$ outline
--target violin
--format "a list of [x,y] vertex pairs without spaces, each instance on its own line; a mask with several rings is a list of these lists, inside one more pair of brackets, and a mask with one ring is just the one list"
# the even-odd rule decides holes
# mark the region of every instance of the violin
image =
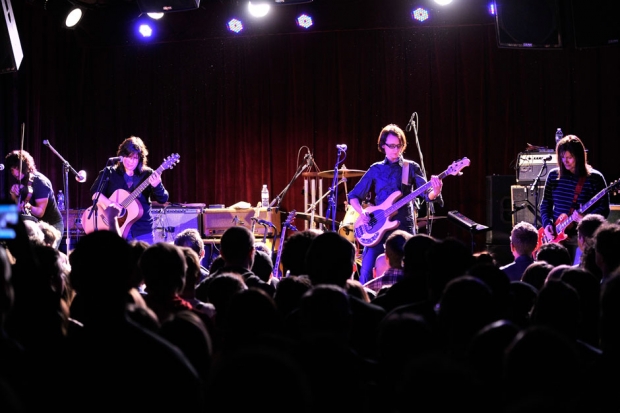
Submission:
[[33,187],[34,175],[29,173],[28,184],[24,187],[26,187],[26,195],[22,198],[23,191],[24,185],[20,184],[16,185],[19,189],[17,189],[18,193],[17,203],[20,207],[20,213],[24,215],[30,216],[32,215],[31,211],[32,205],[30,204],[33,194]]

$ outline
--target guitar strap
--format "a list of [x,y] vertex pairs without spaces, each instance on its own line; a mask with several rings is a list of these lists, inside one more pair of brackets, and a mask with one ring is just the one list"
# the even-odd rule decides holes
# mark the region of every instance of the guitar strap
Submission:
[[411,161],[405,160],[403,160],[402,175],[402,179],[401,181],[404,186],[410,185],[409,180],[409,167],[411,163]]
[[[585,176],[581,176],[576,186],[575,191],[574,197],[572,203],[573,206],[576,202],[580,193],[585,182],[586,178]],[[571,208],[568,213],[567,215],[569,216],[572,214],[575,209],[572,205]]]

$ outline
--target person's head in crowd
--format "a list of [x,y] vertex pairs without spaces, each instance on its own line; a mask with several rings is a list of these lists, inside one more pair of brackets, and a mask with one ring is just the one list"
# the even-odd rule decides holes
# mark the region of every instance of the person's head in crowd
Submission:
[[269,282],[271,278],[274,269],[273,267],[273,263],[269,254],[266,252],[259,250],[255,251],[254,261],[253,265],[251,269],[254,274],[258,276],[261,280],[265,282]]
[[596,256],[596,264],[601,270],[604,278],[620,266],[620,224],[605,223],[598,228],[594,235],[594,245]]
[[241,226],[233,226],[225,230],[220,241],[221,255],[224,259],[227,266],[239,266],[247,269],[251,269],[254,261],[255,249],[255,238],[253,234],[248,228]]
[[38,245],[45,245],[45,237],[43,232],[39,225],[35,221],[28,219],[23,220],[25,226],[28,237],[31,242]]
[[198,255],[200,260],[204,257],[205,251],[204,242],[199,231],[194,228],[186,228],[186,229],[177,234],[174,240],[174,245],[182,247],[188,247],[195,251]]
[[519,256],[531,256],[536,248],[538,241],[538,230],[529,222],[522,221],[516,224],[511,231],[510,239],[511,249],[515,258]]
[[353,274],[355,261],[355,248],[351,242],[337,232],[324,232],[314,238],[308,249],[306,257],[306,263],[309,277],[313,285],[324,284],[335,284],[342,288],[346,288],[347,279],[351,278]]
[[[170,299],[176,295],[180,294],[184,287],[187,268],[186,258],[180,248],[172,244],[160,242],[150,246],[145,250],[140,258],[138,265],[144,278],[146,292],[151,300]],[[160,321],[165,321],[159,313]]]
[[307,275],[306,261],[305,260],[306,253],[312,241],[318,234],[317,232],[308,230],[295,232],[287,237],[283,243],[281,257],[280,259],[284,275],[288,273],[291,275]]
[[58,247],[62,239],[62,233],[56,228],[50,224],[45,221],[39,220],[37,223],[42,231],[44,235],[44,244],[56,248]]
[[603,224],[607,222],[604,216],[599,214],[586,214],[582,219],[577,225],[578,241],[579,248],[583,251],[589,246],[591,246],[593,242],[593,237],[596,230]]
[[559,243],[550,242],[541,245],[536,253],[536,261],[545,261],[554,266],[560,265],[562,264],[571,265],[572,261],[569,250],[563,245]]
[[521,277],[521,281],[527,283],[532,286],[536,288],[536,290],[540,290],[544,284],[550,271],[555,267],[546,261],[533,261],[524,271]]
[[389,235],[385,243],[385,251],[386,257],[391,268],[403,268],[404,247],[406,243],[413,235],[403,230],[396,230]]

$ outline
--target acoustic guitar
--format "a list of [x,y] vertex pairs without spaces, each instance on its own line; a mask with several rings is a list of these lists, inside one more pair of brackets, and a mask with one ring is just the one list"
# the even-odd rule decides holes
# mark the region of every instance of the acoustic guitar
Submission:
[[[110,226],[103,211],[113,202],[117,204],[121,207],[121,211],[118,216],[118,223],[120,228],[121,236],[126,239],[133,223],[140,219],[143,214],[143,209],[140,203],[135,199],[149,186],[149,180],[146,179],[130,193],[126,190],[120,189],[115,190],[109,198],[101,194],[97,203],[97,210],[91,214],[92,206],[86,209],[82,216],[82,223],[85,233],[90,233],[96,230],[109,230]],[[160,174],[165,170],[171,168],[179,162],[180,154],[172,154],[166,158],[156,171]]]

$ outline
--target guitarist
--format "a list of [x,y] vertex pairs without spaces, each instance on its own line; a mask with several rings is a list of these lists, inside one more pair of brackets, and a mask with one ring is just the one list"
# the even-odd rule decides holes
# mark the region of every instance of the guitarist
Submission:
[[[553,241],[559,235],[556,230],[560,215],[565,214],[573,219],[574,223],[580,222],[583,216],[578,213],[580,206],[586,203],[607,186],[604,175],[587,163],[587,154],[583,143],[576,135],[567,135],[557,143],[556,148],[558,167],[550,170],[545,185],[540,210],[545,239]],[[576,225],[570,224],[563,233],[568,237],[560,242],[568,248],[575,263],[579,263],[579,256]],[[588,209],[587,213],[600,214],[606,218],[610,212],[609,194],[605,195]]]
[[[94,197],[103,177],[104,180],[101,194],[109,198],[115,191],[121,189],[130,193],[145,180],[149,181],[149,186],[132,202],[138,202],[141,207],[142,214],[131,226],[126,238],[128,240],[140,240],[146,242],[150,245],[154,243],[153,224],[153,219],[151,211],[152,199],[162,204],[168,201],[169,194],[162,183],[160,173],[147,166],[148,150],[140,137],[132,136],[123,141],[118,147],[117,156],[123,156],[122,160],[111,167],[107,167],[100,172],[90,189],[90,193]],[[99,211],[100,215],[104,211]]]
[[[373,163],[365,174],[348,194],[348,201],[351,207],[360,214],[360,218],[366,222],[370,219],[361,205],[374,186],[375,196],[374,205],[379,205],[387,199],[394,191],[400,191],[404,196],[410,193],[427,182],[423,175],[419,164],[412,161],[407,161],[402,157],[407,146],[407,142],[404,131],[395,124],[389,124],[382,129],[379,135],[377,143],[379,152],[384,153],[386,158],[382,161]],[[384,250],[385,241],[392,231],[386,231],[380,242],[370,247],[364,247],[359,281],[363,284],[372,279],[373,267],[376,259]],[[391,220],[399,220],[399,225],[394,229],[401,229],[411,234],[415,234],[415,214],[413,202],[410,202],[397,211]],[[432,189],[423,195],[423,200],[432,201],[440,195],[443,183],[437,176],[433,175],[431,179]],[[408,173],[404,178],[408,184],[403,184],[403,167],[408,168]],[[404,165],[408,162],[408,167]]]

